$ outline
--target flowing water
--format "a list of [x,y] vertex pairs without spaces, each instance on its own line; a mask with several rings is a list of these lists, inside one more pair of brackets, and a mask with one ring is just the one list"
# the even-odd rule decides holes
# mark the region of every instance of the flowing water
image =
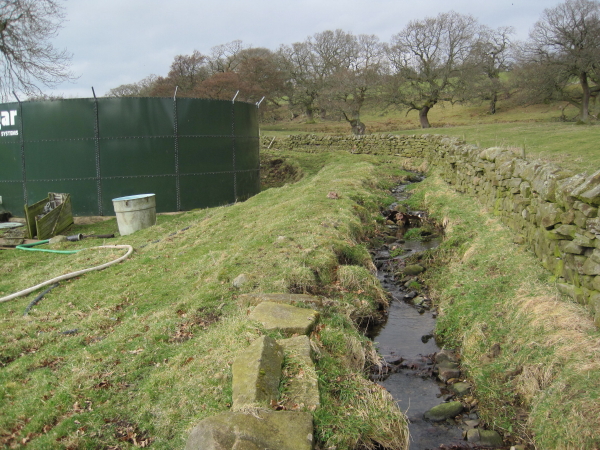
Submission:
[[[368,334],[376,343],[377,349],[388,365],[379,373],[372,376],[376,380],[390,392],[409,420],[409,430],[411,438],[410,450],[419,450],[445,448],[464,448],[462,429],[452,420],[437,424],[423,420],[423,414],[449,397],[444,383],[438,382],[434,375],[433,355],[440,350],[433,337],[436,313],[428,308],[432,305],[426,297],[405,286],[406,279],[398,282],[394,272],[403,266],[407,257],[435,247],[440,243],[439,238],[426,241],[403,241],[403,225],[398,226],[388,225],[390,235],[399,238],[374,251],[373,258],[378,270],[378,277],[382,285],[390,294],[392,298],[385,323],[369,330]],[[390,257],[390,249],[404,248],[402,256]],[[402,186],[393,191],[399,200],[406,198]],[[424,213],[408,212],[404,217],[422,217]]]

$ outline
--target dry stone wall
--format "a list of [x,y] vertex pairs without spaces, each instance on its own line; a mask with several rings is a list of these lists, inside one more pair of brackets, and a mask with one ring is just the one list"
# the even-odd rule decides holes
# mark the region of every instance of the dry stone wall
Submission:
[[355,136],[324,136],[301,135],[275,139],[263,137],[263,147],[310,152],[341,150],[357,153],[386,155],[427,160],[430,166],[438,168],[442,177],[458,191],[478,197],[515,232],[515,242],[529,246],[544,266],[551,272],[559,290],[584,305],[594,314],[596,325],[600,327],[600,218],[597,213],[600,202],[600,169],[591,175],[577,174],[545,162],[526,160],[512,150],[499,148],[482,149],[465,143],[458,139],[435,135],[407,136],[381,135]]
[[315,153],[320,151],[341,150],[357,153],[411,157],[423,157],[428,156],[435,145],[427,135],[423,136],[410,135],[404,136],[382,134],[378,135],[355,136],[351,135],[347,136],[292,135],[283,138],[279,137],[275,138],[265,136],[261,137],[261,147],[266,148],[274,148],[282,150],[289,150]]

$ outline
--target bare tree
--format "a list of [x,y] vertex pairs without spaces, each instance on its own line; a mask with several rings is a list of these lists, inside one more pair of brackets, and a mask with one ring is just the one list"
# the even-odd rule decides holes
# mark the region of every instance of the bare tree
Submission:
[[168,76],[174,86],[178,86],[182,93],[192,92],[201,82],[209,77],[210,73],[207,57],[202,54],[195,49],[191,55],[176,55],[171,66]]
[[281,64],[284,74],[287,79],[285,92],[290,108],[294,114],[305,113],[309,121],[312,121],[315,113],[319,109],[317,101],[324,87],[324,74],[318,61],[317,55],[313,52],[309,41],[295,43],[289,46],[281,46],[278,52],[281,59]]
[[379,90],[381,86],[385,52],[384,46],[375,35],[363,35],[355,36],[347,33],[339,46],[335,56],[326,61],[330,67],[321,103],[331,110],[339,112],[346,121],[350,124],[353,134],[360,135],[366,133],[366,127],[360,118],[361,111],[367,102],[378,98]]
[[154,88],[159,78],[158,76],[152,74],[148,76],[136,83],[124,84],[110,90],[106,93],[105,97],[138,97],[151,96]]
[[21,91],[28,95],[35,95],[41,93],[40,84],[47,87],[53,87],[66,80],[71,80],[75,78],[69,70],[71,55],[64,50],[60,51],[54,48],[50,40],[57,35],[64,17],[64,11],[58,0],[1,0],[0,5],[0,96],[5,100],[12,91]]
[[478,34],[478,23],[472,16],[461,15],[455,12],[449,12],[422,20],[412,21],[399,33],[393,36],[388,55],[395,73],[389,83],[391,90],[389,97],[390,103],[406,107],[408,111],[417,110],[422,128],[429,128],[428,112],[440,101],[457,101],[461,99],[466,87],[464,80],[469,78],[475,67],[468,59]]
[[337,71],[342,67],[346,67],[350,65],[352,60],[356,58],[356,37],[351,33],[347,33],[340,29],[334,31],[328,30],[315,34],[308,39],[312,50],[318,57],[321,72],[325,74],[330,75]]
[[[195,97],[212,99],[227,100],[232,100],[237,92],[240,91],[240,88],[244,88],[243,84],[238,74],[232,71],[228,71],[226,72],[218,72],[214,74],[206,80],[201,83],[194,91]],[[246,98],[238,98],[240,100],[246,100]]]
[[257,102],[264,97],[266,101],[261,108],[262,112],[268,104],[277,106],[277,99],[282,95],[284,87],[284,78],[281,73],[279,66],[277,55],[265,48],[246,48],[239,51],[235,56],[236,61],[228,70],[215,72],[194,90],[194,94],[199,97],[222,99],[231,99],[234,95],[238,94],[236,98],[240,101]]
[[326,112],[334,112],[349,123],[354,134],[364,134],[365,126],[360,119],[361,110],[368,101],[374,98],[377,91],[380,86],[381,70],[384,64],[384,47],[375,35],[361,35],[357,36],[339,29],[334,31],[329,30],[315,34],[303,42],[281,47],[279,51],[282,61],[282,68],[288,78],[287,87],[287,98],[292,109],[300,107],[310,120],[318,110],[324,118]]
[[511,68],[513,60],[513,54],[511,45],[510,36],[514,34],[514,29],[511,27],[501,27],[495,30],[483,25],[479,32],[479,38],[474,44],[472,50],[473,63],[479,67],[476,80],[472,83],[473,89],[473,95],[489,101],[489,114],[495,114],[498,96],[505,88],[502,83],[500,75]]
[[[592,0],[568,0],[554,8],[546,9],[530,33],[530,37],[521,54],[521,65],[531,68],[533,65],[537,70],[526,69],[532,83],[527,87],[531,99],[536,92],[540,96],[549,96],[569,102],[579,108],[581,121],[588,121],[590,99],[600,94],[600,3]],[[579,83],[579,90],[572,89],[571,84],[575,80]]]
[[209,65],[213,74],[216,73],[234,72],[238,65],[241,61],[240,54],[245,48],[241,40],[235,40],[228,43],[216,46],[211,48],[211,55],[208,60]]
[[280,98],[284,95],[285,87],[285,77],[281,67],[281,60],[277,54],[266,48],[248,48],[241,51],[238,56],[240,61],[236,68],[236,72],[244,84],[244,88],[240,90],[240,94],[248,101],[256,102],[260,100],[264,97],[267,104],[278,106]]

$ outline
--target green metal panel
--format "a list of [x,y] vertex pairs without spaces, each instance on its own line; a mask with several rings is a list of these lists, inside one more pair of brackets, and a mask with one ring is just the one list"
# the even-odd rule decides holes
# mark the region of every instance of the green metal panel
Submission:
[[98,102],[99,130],[101,138],[116,137],[165,136],[174,136],[174,110],[173,99],[165,98],[100,98]]
[[181,177],[180,184],[183,195],[182,196],[181,205],[183,210],[187,210],[195,208],[211,207],[234,203],[235,197],[233,188],[234,184],[234,175],[229,172],[224,174],[187,175]]
[[0,165],[0,181],[22,181],[22,166],[21,147],[19,143],[7,143],[3,141],[0,147],[1,154],[0,157],[1,164]]
[[94,140],[64,140],[60,141],[35,141],[26,143],[25,162],[28,180],[59,179],[74,179],[96,177],[95,144]]
[[177,211],[176,192],[176,181],[174,176],[157,176],[155,177],[142,177],[112,178],[103,180],[102,193],[102,206],[105,215],[115,215],[112,200],[112,199],[131,195],[147,194],[152,193],[156,194],[156,208],[157,212],[164,212]]
[[246,103],[214,100],[158,98],[101,98],[0,104],[0,193],[3,197],[3,207],[20,215],[25,197],[30,204],[46,196],[48,192],[71,193],[74,215],[113,214],[112,198],[145,193],[156,193],[158,212],[223,205],[259,192],[258,127],[256,105]]
[[233,162],[233,145],[232,138],[228,137],[179,137],[179,161],[180,173],[185,174],[225,171],[231,171],[234,169]]
[[236,164],[236,168],[240,170],[255,169],[259,169],[260,165],[259,154],[259,140],[255,138],[250,138],[236,137],[235,142]]
[[260,170],[252,170],[254,171],[243,172],[237,173],[237,180],[238,200],[241,201],[245,200],[250,197],[259,193],[260,193],[261,189]]
[[235,135],[240,136],[259,137],[258,116],[256,105],[245,103],[237,102],[234,104],[235,126]]
[[232,134],[232,102],[213,100],[202,100],[187,98],[177,99],[178,131],[179,136],[194,136],[198,135],[209,136],[223,136]]
[[153,138],[125,139],[100,139],[100,168],[102,177],[156,175],[175,174],[175,137],[161,137]]
[[[96,185],[95,180],[56,180],[54,181],[27,181],[28,197],[28,204],[33,204],[42,199],[47,197],[49,192],[70,193],[71,197],[73,211],[77,211],[77,215],[83,216],[90,215],[98,215]],[[13,214],[18,215],[22,214],[20,210],[11,210]]]
[[24,206],[23,189],[23,182],[4,182],[0,180],[0,196],[2,196],[2,203],[0,206],[0,210],[4,210],[11,211],[15,215],[20,216]]
[[57,100],[38,102],[22,102],[22,111],[23,131],[26,142],[57,139],[66,140],[88,138],[93,138],[95,131],[95,122],[94,103],[93,99],[70,99],[66,100]]

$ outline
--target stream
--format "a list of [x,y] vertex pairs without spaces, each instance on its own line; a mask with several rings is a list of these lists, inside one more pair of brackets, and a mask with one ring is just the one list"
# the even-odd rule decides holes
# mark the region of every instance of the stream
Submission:
[[[465,423],[474,424],[479,421],[475,410],[463,412],[460,420],[451,419],[435,422],[424,419],[424,413],[443,402],[455,399],[447,384],[439,380],[440,376],[437,369],[436,356],[441,350],[434,339],[436,312],[432,310],[430,301],[414,276],[398,275],[409,265],[413,268],[414,262],[407,263],[407,258],[438,246],[442,239],[425,231],[414,240],[405,240],[404,235],[409,228],[421,227],[426,216],[423,212],[407,211],[400,203],[408,197],[404,190],[406,186],[399,186],[392,191],[398,202],[391,205],[385,213],[388,232],[386,238],[387,243],[372,251],[373,261],[378,270],[377,275],[383,287],[392,296],[385,322],[369,329],[367,335],[374,341],[379,353],[385,361],[385,365],[372,375],[372,379],[387,389],[409,420],[410,450],[471,448],[463,438],[463,433],[468,427]],[[459,381],[458,377],[450,382]]]

